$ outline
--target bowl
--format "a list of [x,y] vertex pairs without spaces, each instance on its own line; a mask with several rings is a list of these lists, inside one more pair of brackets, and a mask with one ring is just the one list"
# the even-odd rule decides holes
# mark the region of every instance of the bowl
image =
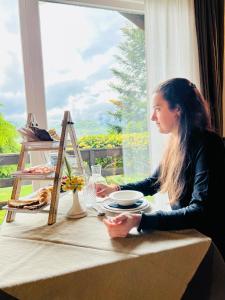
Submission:
[[144,196],[143,193],[137,191],[131,190],[124,190],[120,191],[117,191],[110,194],[109,195],[110,199],[111,199],[117,203],[118,204],[122,206],[126,206],[134,204],[135,202]]

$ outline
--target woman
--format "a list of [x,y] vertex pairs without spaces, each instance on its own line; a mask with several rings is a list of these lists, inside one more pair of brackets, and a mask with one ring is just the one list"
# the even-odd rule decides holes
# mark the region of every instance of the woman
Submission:
[[201,95],[195,85],[186,79],[180,78],[175,78],[162,83],[156,90],[153,95],[153,112],[151,120],[156,122],[160,132],[166,134],[170,134],[170,138],[162,160],[158,168],[152,176],[142,181],[119,186],[115,185],[96,184],[96,192],[97,196],[104,197],[114,191],[126,189],[135,190],[142,192],[146,195],[152,195],[160,191],[168,193],[172,211],[157,211],[153,213],[133,214],[126,213],[118,215],[110,220],[105,219],[104,222],[111,237],[126,237],[129,232],[133,227],[137,227],[138,231],[146,231],[154,229],[161,230],[173,230],[189,228],[195,228],[212,239],[218,247],[225,259],[225,151],[222,139],[212,131],[210,123],[210,117],[206,102]]

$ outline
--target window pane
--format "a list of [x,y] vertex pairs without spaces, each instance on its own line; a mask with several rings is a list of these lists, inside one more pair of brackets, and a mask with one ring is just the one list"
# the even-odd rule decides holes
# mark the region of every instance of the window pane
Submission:
[[[96,157],[91,163],[101,163],[104,169],[104,174],[114,174],[126,172],[126,177],[112,178],[119,182],[135,180],[147,176],[149,169],[148,152],[147,123],[146,81],[144,51],[144,33],[118,12],[114,11],[68,5],[40,2],[40,13],[45,82],[47,107],[48,123],[49,128],[55,128],[59,133],[63,111],[67,110],[71,111],[80,145],[81,148],[108,148],[123,147],[123,157],[111,158],[117,151],[105,150],[103,157]],[[108,182],[113,179],[107,178]]]
[[[24,88],[24,78],[22,60],[19,20],[18,0],[0,0],[0,36],[1,40],[0,53],[0,130],[0,153],[3,159],[4,157],[4,153],[14,153],[19,152],[20,144],[19,146],[16,127],[20,127],[25,125],[26,119],[25,97]],[[12,185],[10,181],[11,173],[16,170],[16,164],[11,164],[6,166],[1,164],[0,169],[0,180],[3,179],[6,186]],[[5,201],[10,199],[11,191],[11,187],[0,188],[0,201]],[[5,214],[5,210],[0,213],[0,224]],[[24,187],[24,193],[26,188],[28,187]]]
[[25,98],[24,89],[24,78],[22,60],[21,46],[19,22],[18,1],[16,0],[0,0],[0,34],[1,38],[0,57],[0,104],[2,104],[0,111],[6,119],[18,127],[24,125],[26,120]]

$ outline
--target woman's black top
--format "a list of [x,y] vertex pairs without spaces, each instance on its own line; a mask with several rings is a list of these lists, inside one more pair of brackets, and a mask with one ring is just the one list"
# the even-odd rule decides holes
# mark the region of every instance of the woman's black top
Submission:
[[[222,139],[215,133],[207,131],[195,131],[190,136],[188,146],[188,155],[187,162],[185,166],[185,180],[186,184],[183,192],[180,198],[172,207],[172,211],[158,211],[154,213],[147,214],[143,213],[140,225],[138,229],[143,231],[151,229],[164,230],[172,230],[194,228],[198,230],[212,239],[220,250],[225,260],[225,149]],[[153,195],[161,188],[158,182],[159,168],[151,177],[139,182],[123,185],[121,185],[121,189],[126,189],[137,190],[147,195]]]

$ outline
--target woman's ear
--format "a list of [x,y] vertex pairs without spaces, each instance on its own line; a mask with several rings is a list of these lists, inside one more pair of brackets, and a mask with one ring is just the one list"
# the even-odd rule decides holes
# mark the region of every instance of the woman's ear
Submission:
[[176,107],[177,116],[180,117],[181,113],[181,108],[178,104]]

